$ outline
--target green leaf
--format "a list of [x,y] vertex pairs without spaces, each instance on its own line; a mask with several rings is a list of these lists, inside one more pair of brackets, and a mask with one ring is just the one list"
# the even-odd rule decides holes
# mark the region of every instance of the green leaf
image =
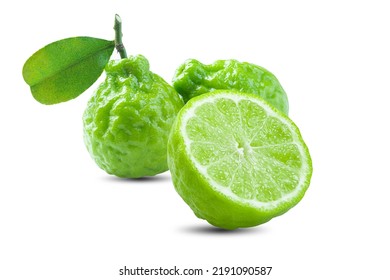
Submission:
[[26,83],[30,86],[33,97],[42,104],[54,104],[67,101],[77,97],[92,85],[99,77],[103,71],[111,56],[115,46],[115,42],[91,37],[73,37],[54,42],[42,48],[32,55],[26,62],[23,68],[23,77]]

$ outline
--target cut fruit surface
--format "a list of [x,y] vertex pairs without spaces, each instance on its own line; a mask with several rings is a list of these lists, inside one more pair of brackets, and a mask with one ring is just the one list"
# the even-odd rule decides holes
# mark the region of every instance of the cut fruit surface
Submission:
[[176,190],[192,209],[199,218],[205,219],[213,225],[228,229],[258,225],[284,213],[300,201],[309,185],[312,172],[312,167],[310,155],[297,127],[289,118],[272,107],[262,99],[254,95],[227,91],[216,91],[191,99],[180,112],[173,127],[168,144],[168,163]]

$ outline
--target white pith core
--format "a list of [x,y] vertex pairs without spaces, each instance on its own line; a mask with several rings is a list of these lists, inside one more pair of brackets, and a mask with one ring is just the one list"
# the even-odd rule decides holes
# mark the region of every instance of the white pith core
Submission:
[[[291,192],[283,194],[280,199],[267,202],[262,202],[255,199],[245,199],[236,195],[230,188],[222,185],[209,176],[207,172],[208,168],[200,164],[192,155],[190,148],[192,143],[197,141],[190,140],[186,130],[187,124],[190,119],[196,116],[196,109],[206,103],[210,103],[212,104],[219,99],[229,99],[233,101],[238,105],[241,100],[248,101],[249,97],[250,101],[258,105],[267,112],[267,118],[274,117],[284,124],[289,128],[291,128],[291,124],[286,120],[281,118],[270,108],[264,105],[261,101],[256,98],[250,98],[249,96],[241,96],[236,94],[224,93],[223,94],[211,95],[207,98],[201,99],[197,101],[196,106],[189,107],[182,116],[181,126],[180,129],[185,145],[186,152],[195,166],[210,184],[212,188],[233,200],[242,203],[248,204],[253,207],[263,209],[272,209],[283,203],[287,202],[298,196],[305,184],[305,180],[309,171],[309,166],[303,164],[300,170],[299,182]],[[252,148],[248,141],[238,141],[235,148],[240,157],[244,157],[245,153],[253,153]],[[301,145],[297,144],[295,145],[298,149],[303,163],[307,162],[306,153]],[[290,130],[293,139],[292,143],[283,143],[286,144],[292,144],[299,143],[299,136],[294,128]],[[266,148],[273,145],[259,147],[262,148]]]

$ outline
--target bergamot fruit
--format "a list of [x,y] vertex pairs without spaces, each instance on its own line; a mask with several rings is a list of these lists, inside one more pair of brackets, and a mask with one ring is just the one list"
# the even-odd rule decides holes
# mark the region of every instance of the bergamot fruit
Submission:
[[176,90],[183,98],[185,102],[196,96],[216,90],[232,90],[246,93],[250,93],[258,95],[285,114],[288,115],[289,105],[286,93],[276,77],[270,72],[262,67],[251,63],[238,61],[233,59],[229,60],[218,60],[209,65],[203,64],[197,60],[193,59],[189,59],[179,66],[174,75],[173,80],[173,85]]
[[167,143],[170,129],[177,114],[183,105],[183,101],[176,91],[159,76],[149,71],[149,62],[145,57],[138,55],[123,59],[110,61],[105,68],[106,74],[105,80],[97,89],[88,104],[83,116],[84,134],[84,141],[89,152],[99,167],[109,173],[119,177],[136,178],[155,175],[168,170],[167,161]]
[[309,152],[296,125],[286,116],[256,95],[227,91],[216,91],[195,97],[188,102],[179,113],[172,128],[168,144],[168,163],[175,188],[184,201],[188,204],[198,218],[207,220],[212,225],[226,229],[255,226],[266,222],[286,212],[300,201],[308,188],[312,173],[312,164]]

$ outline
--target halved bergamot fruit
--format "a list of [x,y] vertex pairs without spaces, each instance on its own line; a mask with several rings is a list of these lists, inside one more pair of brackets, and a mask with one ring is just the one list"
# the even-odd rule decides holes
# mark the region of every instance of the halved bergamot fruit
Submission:
[[168,142],[168,164],[176,191],[191,208],[197,216],[215,226],[226,229],[256,226],[284,213],[297,204],[302,198],[309,185],[312,172],[312,164],[309,152],[296,125],[288,118],[259,97],[254,95],[229,91],[215,91],[191,99],[180,111],[172,128]]

